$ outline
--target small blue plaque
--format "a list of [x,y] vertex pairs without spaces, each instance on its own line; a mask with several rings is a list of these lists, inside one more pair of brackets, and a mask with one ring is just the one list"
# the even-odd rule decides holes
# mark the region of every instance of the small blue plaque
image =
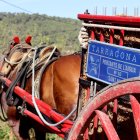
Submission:
[[93,40],[89,41],[88,51],[87,64],[87,70],[86,68],[87,76],[89,77],[105,83],[108,84],[115,83],[115,82],[129,78],[136,77],[140,76],[140,50],[138,49],[130,48],[122,46],[106,43],[98,41],[94,41]]

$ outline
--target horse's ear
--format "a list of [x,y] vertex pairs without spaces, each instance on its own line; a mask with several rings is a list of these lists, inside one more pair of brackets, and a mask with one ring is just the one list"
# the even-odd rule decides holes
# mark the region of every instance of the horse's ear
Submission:
[[14,36],[13,40],[14,42],[14,44],[19,44],[20,42],[20,40],[18,36]]
[[20,40],[18,36],[14,36],[10,44],[10,47],[11,49],[16,45],[20,43]]
[[29,35],[25,38],[25,42],[30,45],[31,45],[31,42],[32,36]]

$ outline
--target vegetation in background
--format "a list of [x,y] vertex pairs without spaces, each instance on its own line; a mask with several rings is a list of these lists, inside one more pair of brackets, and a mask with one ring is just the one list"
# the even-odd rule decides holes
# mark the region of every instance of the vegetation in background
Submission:
[[79,50],[79,44],[77,37],[81,26],[81,22],[79,20],[67,18],[53,17],[52,17],[45,15],[34,14],[16,13],[0,13],[0,49],[2,49],[7,46],[8,46],[10,40],[12,39],[14,35],[16,35],[20,36],[21,40],[24,41],[25,37],[28,35],[32,35],[33,39],[32,41],[32,45],[35,46],[39,44],[40,43],[47,43],[47,45],[53,45],[57,46],[60,50],[65,51],[75,51]]

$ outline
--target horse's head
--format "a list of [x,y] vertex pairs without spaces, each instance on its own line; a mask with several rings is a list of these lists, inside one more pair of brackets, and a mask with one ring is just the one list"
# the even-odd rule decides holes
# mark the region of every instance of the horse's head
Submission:
[[12,70],[17,66],[23,62],[24,61],[27,54],[30,49],[31,49],[30,46],[26,46],[26,47],[22,44],[17,44],[19,45],[13,46],[15,47],[11,49],[9,53],[5,58],[3,64],[1,68],[1,73],[5,76],[7,76],[11,71]]
[[13,41],[10,45],[10,46],[7,51],[6,50],[4,54],[5,56],[0,72],[1,72],[1,75],[8,76],[9,73],[17,66],[24,61],[22,60],[25,59],[26,55],[30,52],[28,51],[31,50],[31,46],[26,42],[27,43],[20,43],[16,37],[16,40]]

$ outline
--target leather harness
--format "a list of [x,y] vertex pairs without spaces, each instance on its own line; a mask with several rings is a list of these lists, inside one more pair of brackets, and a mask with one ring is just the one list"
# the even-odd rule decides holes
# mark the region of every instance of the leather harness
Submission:
[[[19,86],[24,89],[26,85],[26,80],[32,76],[32,72],[31,68],[32,62],[32,58],[28,59],[28,61],[23,62],[21,66],[19,71],[18,72],[16,77],[15,80],[13,80],[9,88],[7,89],[3,89],[6,90],[6,97],[7,103],[10,107],[12,105],[16,106],[22,102],[24,101],[19,102],[21,101],[20,100],[14,93],[13,95],[14,87],[20,83],[20,85]],[[60,53],[57,52],[59,52],[56,48],[56,50],[53,54],[50,60],[46,65],[45,62],[46,59],[44,59],[44,60],[37,63],[34,68],[36,72],[38,69],[39,71],[37,77],[39,77],[39,81],[38,86],[39,84],[37,91],[38,89],[38,94],[40,90],[40,83],[42,75],[44,71],[49,65],[55,61],[60,57]],[[38,48],[36,56],[36,61],[39,57],[39,55],[41,51],[44,47],[45,47],[47,46],[43,46]],[[6,56],[12,55],[11,53],[8,55]],[[12,52],[14,52],[13,50]]]

